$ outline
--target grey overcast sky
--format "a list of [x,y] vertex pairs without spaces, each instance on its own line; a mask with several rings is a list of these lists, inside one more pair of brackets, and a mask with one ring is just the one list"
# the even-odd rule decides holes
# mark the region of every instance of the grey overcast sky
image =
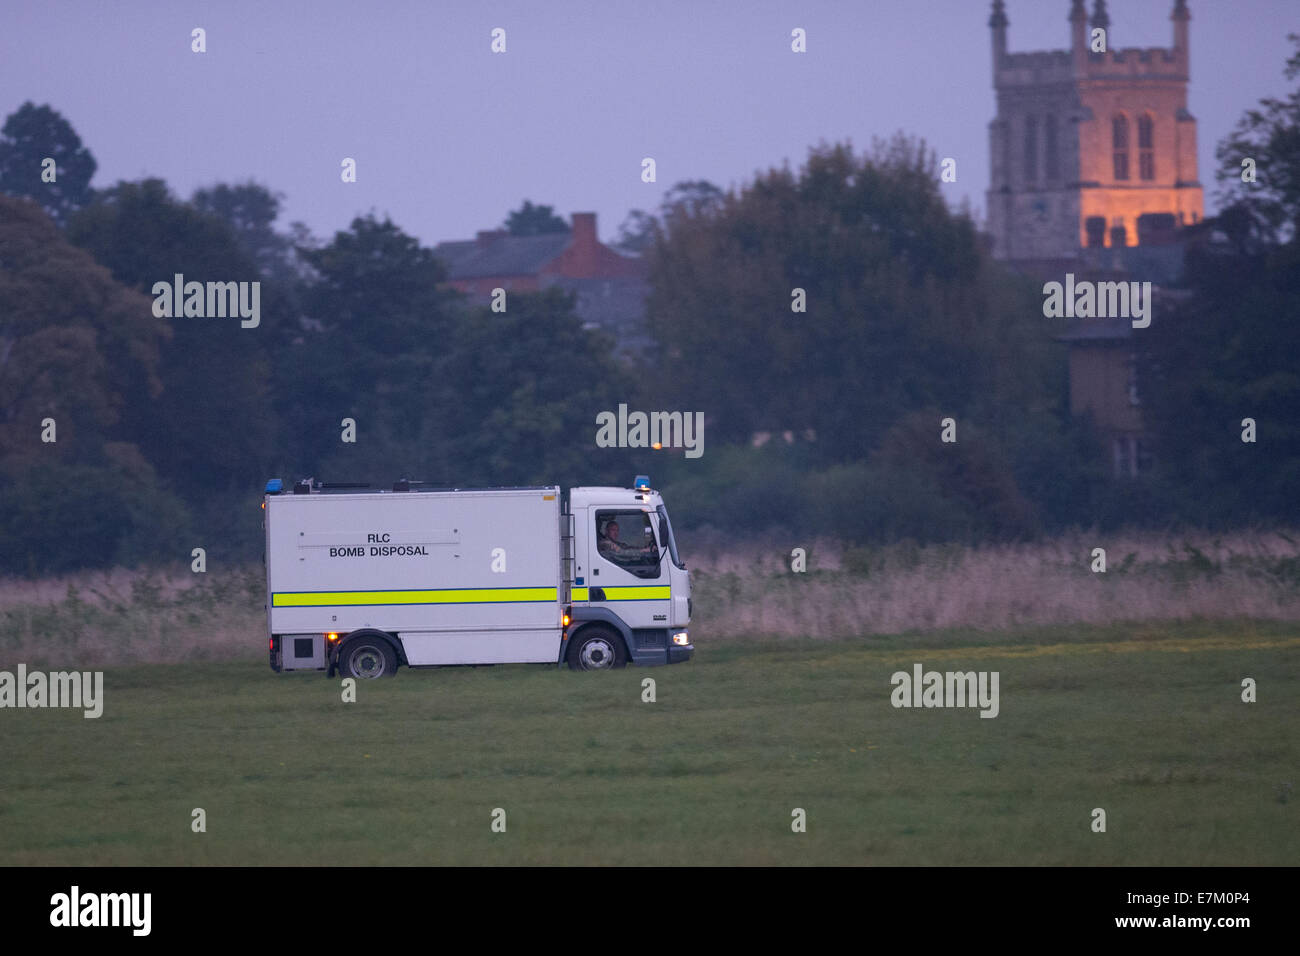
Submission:
[[[939,155],[958,159],[958,182],[943,186],[954,206],[965,196],[982,215],[988,172],[987,125],[994,112],[988,0],[611,0],[368,2],[266,0],[193,2],[0,0],[0,116],[27,100],[50,105],[67,117],[99,162],[94,186],[158,175],[185,199],[198,186],[254,179],[285,195],[281,226],[300,219],[323,239],[373,208],[428,245],[496,226],[526,197],[561,212],[596,211],[601,238],[612,239],[630,208],[652,209],[678,180],[704,178],[728,188],[786,160],[797,167],[816,142],[850,139],[858,150],[899,129],[924,137]],[[1200,176],[1213,209],[1214,145],[1261,96],[1283,94],[1288,32],[1300,31],[1298,0],[1192,0],[1190,109],[1199,121]],[[1066,48],[1070,0],[1007,0],[1011,51]],[[1110,47],[1169,46],[1173,0],[1110,0]],[[639,162],[648,155],[658,162],[658,183],[641,183]],[[358,183],[340,182],[341,158],[357,159]],[[790,52],[791,29],[807,30],[808,53]],[[507,30],[506,54],[489,52],[491,29]],[[207,32],[207,53],[190,52],[192,28]]]

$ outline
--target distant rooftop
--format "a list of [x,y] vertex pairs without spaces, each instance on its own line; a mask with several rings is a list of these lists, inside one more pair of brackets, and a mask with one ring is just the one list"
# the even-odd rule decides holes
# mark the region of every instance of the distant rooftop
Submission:
[[437,245],[433,252],[447,264],[450,279],[467,279],[514,275],[536,274],[559,256],[572,240],[572,235],[569,231],[530,236],[512,236],[503,231],[482,232],[476,240],[443,242]]

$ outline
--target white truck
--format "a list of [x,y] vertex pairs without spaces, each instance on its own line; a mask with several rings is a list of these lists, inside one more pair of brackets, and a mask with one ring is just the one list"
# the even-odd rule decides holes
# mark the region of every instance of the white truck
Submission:
[[665,504],[645,476],[638,476],[632,489],[609,487],[549,487],[425,489],[403,479],[387,492],[302,480],[287,489],[278,478],[267,482],[263,503],[266,540],[267,606],[270,665],[274,671],[321,670],[358,678],[389,677],[402,665],[414,667],[534,662],[591,670],[684,662],[694,654],[688,627],[692,609],[690,576],[679,556]]

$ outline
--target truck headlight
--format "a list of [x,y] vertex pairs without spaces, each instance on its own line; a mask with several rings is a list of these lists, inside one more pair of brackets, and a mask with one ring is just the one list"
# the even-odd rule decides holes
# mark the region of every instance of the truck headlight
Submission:
[[674,644],[680,646],[684,646],[689,644],[689,635],[687,631],[681,631],[673,634],[672,639]]

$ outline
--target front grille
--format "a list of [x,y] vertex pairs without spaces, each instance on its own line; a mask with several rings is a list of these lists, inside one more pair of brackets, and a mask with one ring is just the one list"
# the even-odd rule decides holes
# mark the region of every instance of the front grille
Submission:
[[667,632],[662,629],[634,629],[633,632],[634,639],[638,647],[662,647],[666,645],[667,637]]

